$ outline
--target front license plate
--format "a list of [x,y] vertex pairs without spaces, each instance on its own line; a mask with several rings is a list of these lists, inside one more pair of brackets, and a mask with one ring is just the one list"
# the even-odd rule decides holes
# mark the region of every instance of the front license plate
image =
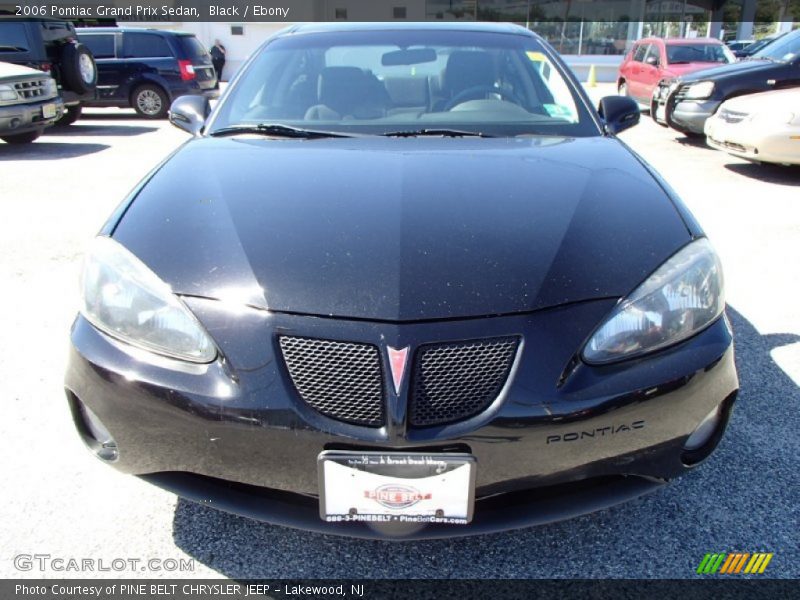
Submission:
[[42,116],[46,119],[55,117],[57,113],[56,104],[50,103],[42,106]]
[[331,522],[389,522],[467,524],[473,517],[476,459],[469,454],[401,453],[326,451],[318,456],[320,488],[320,515],[323,520]]

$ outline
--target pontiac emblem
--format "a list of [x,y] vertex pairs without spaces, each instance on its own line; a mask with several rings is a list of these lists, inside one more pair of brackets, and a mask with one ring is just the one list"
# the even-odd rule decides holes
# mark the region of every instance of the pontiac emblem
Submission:
[[388,354],[392,378],[396,395],[398,394],[403,380],[409,347],[398,349],[391,347],[387,347]]

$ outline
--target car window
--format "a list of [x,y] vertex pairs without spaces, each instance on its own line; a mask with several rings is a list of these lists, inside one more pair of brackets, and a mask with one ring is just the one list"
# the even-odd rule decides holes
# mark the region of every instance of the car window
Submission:
[[660,52],[659,47],[655,44],[647,44],[647,51],[644,57],[643,61],[646,61],[652,57],[656,58],[660,62],[661,57],[660,56]]
[[600,131],[561,63],[535,37],[456,31],[399,31],[343,32],[277,37],[251,62],[216,114],[212,129],[258,123],[280,123],[302,128],[349,132],[380,133],[425,129],[455,129],[498,135],[544,134],[569,135],[597,135]]
[[695,43],[691,44],[685,43],[680,44],[667,44],[667,59],[670,64],[676,64],[698,62],[721,63],[727,63],[734,62],[735,58],[729,48],[721,44]]
[[31,45],[28,39],[24,23],[0,23],[0,54],[16,52],[29,52]]
[[764,58],[784,62],[790,62],[800,57],[800,29],[780,38],[769,44],[759,51],[754,54],[754,58]]
[[195,36],[178,36],[178,40],[188,57],[192,59],[208,57],[208,52]]
[[95,58],[100,59],[115,57],[115,36],[112,34],[92,34],[90,35],[79,35],[79,40],[89,48]]
[[635,47],[633,54],[632,60],[639,62],[643,62],[648,49],[648,44],[640,44]]
[[123,38],[124,40],[124,58],[149,58],[172,57],[173,54],[167,42],[159,35],[143,33],[126,33]]

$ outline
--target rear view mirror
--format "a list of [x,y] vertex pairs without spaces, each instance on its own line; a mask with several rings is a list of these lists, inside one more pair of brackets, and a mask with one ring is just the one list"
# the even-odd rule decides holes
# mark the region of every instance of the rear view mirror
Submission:
[[189,96],[181,96],[175,99],[170,107],[169,114],[169,122],[178,128],[196,136],[200,133],[210,112],[210,104],[208,98],[201,96],[191,95]]
[[437,58],[436,50],[429,48],[422,48],[420,49],[407,49],[394,51],[383,54],[381,62],[383,66],[389,66],[412,65],[430,62],[435,62]]
[[652,66],[657,67],[659,64],[659,58],[655,56],[649,56],[645,59],[645,63]]
[[606,131],[611,134],[616,134],[638,124],[640,117],[640,109],[636,101],[629,97],[621,96],[609,96],[601,99],[599,104],[598,111],[605,124]]

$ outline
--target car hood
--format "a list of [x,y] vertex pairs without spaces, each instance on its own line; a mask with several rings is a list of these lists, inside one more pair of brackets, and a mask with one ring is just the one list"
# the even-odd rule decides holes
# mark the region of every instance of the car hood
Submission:
[[766,60],[746,60],[742,61],[691,73],[680,77],[683,82],[692,82],[708,80],[712,80],[716,81],[732,77],[736,77],[746,73],[749,74],[761,71],[769,71],[775,68],[778,63],[776,63]]
[[765,114],[774,114],[782,112],[796,112],[799,105],[800,107],[800,88],[791,88],[789,89],[772,91],[740,96],[728,100],[722,105],[727,109],[737,112],[752,114],[760,113]]
[[39,70],[23,66],[5,62],[0,62],[0,77],[37,76],[41,78],[47,76],[46,74]]
[[668,195],[630,150],[614,138],[366,138],[286,140],[240,137],[197,139],[186,144],[152,176],[127,209],[112,234],[180,294],[208,297],[278,311],[394,322],[518,313],[565,303],[625,295],[690,238],[688,230]]
[[703,70],[715,69],[719,67],[721,63],[703,62],[696,62],[692,63],[669,64],[665,69],[665,76],[680,77]]

